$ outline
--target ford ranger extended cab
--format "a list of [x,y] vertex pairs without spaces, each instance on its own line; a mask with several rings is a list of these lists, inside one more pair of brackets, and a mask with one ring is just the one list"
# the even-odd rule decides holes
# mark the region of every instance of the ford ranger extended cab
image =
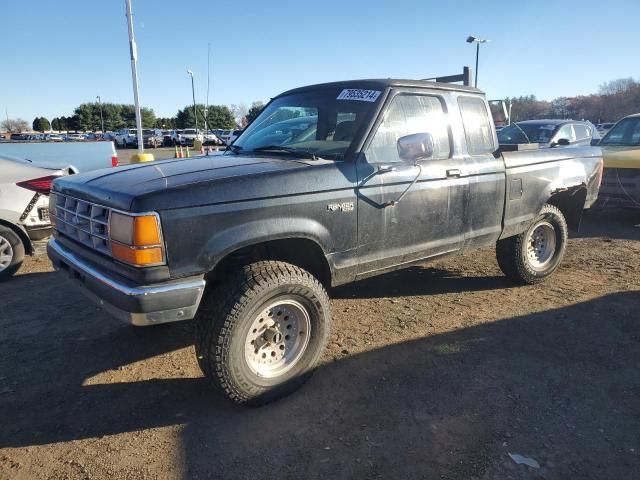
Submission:
[[274,98],[223,155],[164,161],[65,177],[53,182],[50,210],[55,232],[47,251],[56,268],[67,271],[98,304],[115,316],[139,326],[194,318],[196,360],[213,385],[237,403],[262,404],[295,390],[310,376],[328,339],[331,318],[328,292],[332,287],[436,258],[495,244],[499,267],[509,277],[521,283],[538,283],[557,269],[567,246],[567,224],[575,224],[596,199],[602,174],[601,149],[589,146],[501,152],[487,101],[481,91],[470,87],[426,81],[382,79],[338,82],[293,89]]

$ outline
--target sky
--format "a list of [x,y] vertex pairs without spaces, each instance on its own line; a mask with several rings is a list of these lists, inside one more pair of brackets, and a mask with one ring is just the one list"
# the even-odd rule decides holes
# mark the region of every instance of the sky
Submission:
[[[478,86],[491,98],[534,94],[540,99],[596,93],[602,82],[624,77],[640,77],[640,56],[637,52],[637,26],[640,19],[640,0],[490,1],[373,0],[257,1],[219,2],[200,0],[133,0],[134,27],[138,49],[138,64],[141,104],[162,117],[174,116],[178,110],[191,103],[191,84],[186,69],[194,71],[197,103],[205,103],[207,80],[207,44],[211,43],[209,104],[250,104],[254,101],[264,101],[288,89],[313,83],[360,78],[422,78],[459,73],[464,65],[475,64],[475,46],[464,42],[469,34],[492,40],[481,46]],[[32,120],[37,116],[70,116],[78,104],[95,101],[98,94],[103,102],[134,103],[124,0],[31,0],[27,2],[0,0],[0,27],[3,39],[0,74],[0,114]]]

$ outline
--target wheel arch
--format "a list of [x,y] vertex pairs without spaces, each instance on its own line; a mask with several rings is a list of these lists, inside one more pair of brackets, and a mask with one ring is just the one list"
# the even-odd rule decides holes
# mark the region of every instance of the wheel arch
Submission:
[[33,246],[28,236],[25,231],[16,225],[12,223],[2,219],[0,219],[0,226],[4,226],[12,230],[19,237],[23,244],[25,250],[25,254],[29,255],[33,255]]
[[297,236],[260,241],[242,246],[227,252],[220,258],[206,274],[207,284],[214,285],[223,281],[232,270],[244,264],[267,260],[281,261],[293,264],[307,271],[316,277],[325,288],[330,288],[332,280],[332,270],[326,255],[319,243],[307,237]]
[[575,229],[579,227],[587,196],[587,187],[583,184],[568,188],[559,190],[552,193],[546,203],[557,207],[563,214],[570,228]]

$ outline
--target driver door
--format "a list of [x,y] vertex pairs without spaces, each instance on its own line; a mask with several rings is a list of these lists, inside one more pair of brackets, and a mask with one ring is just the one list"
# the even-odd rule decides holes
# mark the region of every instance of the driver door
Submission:
[[[397,91],[386,108],[373,136],[365,147],[358,163],[358,237],[359,277],[363,277],[375,271],[389,268],[460,249],[464,240],[465,197],[468,181],[464,174],[464,158],[454,155],[445,99],[436,93],[431,94]],[[429,133],[433,139],[434,152],[431,158],[417,162],[401,160],[397,146],[398,138],[415,133]]]

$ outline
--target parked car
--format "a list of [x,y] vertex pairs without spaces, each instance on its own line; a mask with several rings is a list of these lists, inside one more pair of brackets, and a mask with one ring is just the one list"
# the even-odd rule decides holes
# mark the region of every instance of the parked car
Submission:
[[28,160],[2,155],[0,159],[0,281],[8,280],[20,267],[26,254],[31,255],[34,251],[32,241],[41,240],[49,236],[51,232],[51,225],[49,215],[49,203],[47,198],[53,179],[64,175],[64,171],[57,169],[50,169],[39,166]]
[[186,146],[194,146],[194,141],[198,140],[203,143],[204,137],[200,130],[192,129],[184,129],[179,135],[179,140],[181,145]]
[[64,141],[64,137],[60,134],[47,134],[45,138],[46,141],[55,142],[62,142]]
[[604,175],[601,190],[601,203],[604,205],[640,208],[640,114],[635,114],[624,118],[614,125],[600,142],[604,157]]
[[601,139],[597,130],[590,122],[582,121],[550,119],[548,120],[530,120],[513,123],[505,127],[498,132],[498,140],[501,145],[509,145],[533,143],[537,143],[542,147],[551,148],[561,146],[585,146],[595,144]]
[[[141,326],[195,318],[196,355],[202,370],[216,388],[238,403],[261,404],[278,398],[298,388],[317,366],[328,339],[331,319],[328,290],[332,287],[451,254],[496,244],[498,264],[507,276],[520,283],[538,283],[554,273],[567,248],[567,224],[577,225],[583,211],[596,200],[602,171],[601,149],[592,146],[500,153],[489,107],[483,93],[475,88],[434,82],[383,79],[340,82],[299,88],[274,97],[224,155],[169,161],[125,167],[118,172],[103,172],[55,180],[49,207],[55,218],[70,218],[70,222],[56,222],[56,235],[47,246],[52,263],[90,291],[98,303],[117,317]],[[99,220],[92,222],[89,237],[75,223],[86,210],[101,212]]]
[[169,146],[173,146],[172,130],[164,130],[162,131],[163,141],[163,146],[167,147]]
[[605,137],[603,136],[616,124],[614,123],[601,123],[596,125],[596,127],[601,137]]
[[67,134],[67,138],[66,136],[67,141],[86,141],[87,139],[86,135],[85,134],[75,133],[70,133],[72,134]]
[[224,143],[224,144],[228,145],[232,144],[235,140],[242,132],[242,130],[223,130],[220,136],[220,138]]
[[144,129],[142,133],[143,133],[143,141],[144,145],[149,147],[156,148],[163,145],[164,141],[164,137],[161,130],[157,129]]
[[120,148],[124,148],[137,146],[137,129],[123,129],[115,133],[114,140],[116,146]]
[[220,145],[223,143],[214,132],[213,130],[209,130],[209,132],[204,134],[203,137],[204,140],[204,144],[211,145]]
[[10,139],[12,141],[28,141],[31,139],[31,135],[26,133],[12,133]]

